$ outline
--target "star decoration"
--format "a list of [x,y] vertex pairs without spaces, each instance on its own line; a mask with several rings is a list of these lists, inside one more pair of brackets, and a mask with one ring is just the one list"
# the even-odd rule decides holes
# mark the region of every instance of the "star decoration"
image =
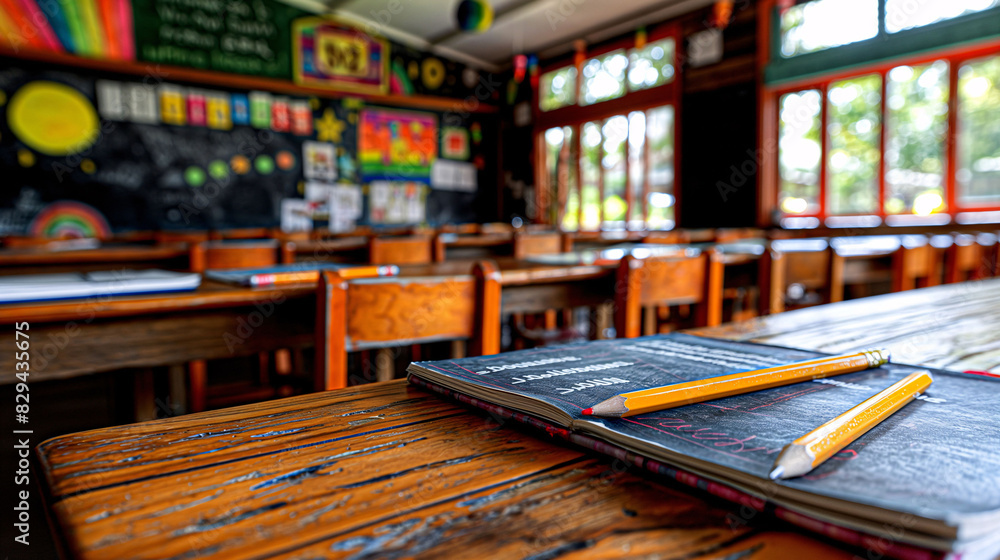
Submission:
[[324,112],[322,118],[315,120],[315,128],[317,132],[317,139],[321,142],[328,141],[337,143],[341,142],[342,133],[346,125],[343,121],[338,120],[335,116],[333,110],[328,108]]

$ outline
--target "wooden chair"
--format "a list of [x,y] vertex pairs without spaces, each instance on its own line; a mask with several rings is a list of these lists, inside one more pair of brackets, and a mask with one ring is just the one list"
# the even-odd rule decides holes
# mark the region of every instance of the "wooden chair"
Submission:
[[266,239],[271,237],[271,229],[266,227],[256,227],[252,228],[243,228],[219,230],[214,230],[209,233],[210,240],[234,240],[241,239],[245,240],[252,239]]
[[[252,241],[211,241],[193,244],[191,248],[191,270],[197,272],[209,270],[274,266],[278,263],[279,242],[275,240],[256,240]],[[258,382],[250,387],[227,387],[215,394],[209,394],[207,362],[201,359],[187,363],[189,392],[188,399],[190,412],[200,412],[209,407],[235,404],[241,401],[260,400],[274,395],[275,389],[271,387],[270,368],[271,354],[261,353],[258,357]],[[280,376],[286,376],[292,372],[292,356],[286,348],[274,352],[274,370]]]
[[221,269],[247,268],[273,266],[279,262],[279,240],[241,240],[237,241],[212,241],[194,244],[191,249],[191,271],[202,272],[206,270]]
[[[316,384],[317,390],[342,388],[348,385],[347,358],[350,351],[388,348],[436,341],[466,339],[471,340],[470,354],[475,355],[489,355],[499,352],[500,336],[500,292],[499,273],[495,264],[488,260],[475,263],[471,275],[416,278],[378,278],[346,281],[335,271],[324,271],[318,286]],[[392,350],[380,352],[376,360],[378,382],[393,379]]]
[[892,292],[898,292],[923,287],[935,286],[941,284],[943,250],[931,244],[925,236],[919,236],[908,235],[902,237],[902,245],[893,255]]
[[764,231],[756,228],[720,228],[715,231],[715,243],[727,243],[742,240],[762,238],[766,236]]
[[963,234],[956,234],[952,244],[947,249],[945,255],[945,283],[952,283],[975,280],[992,276],[994,267],[991,250],[996,244],[995,237],[990,236]]
[[615,307],[614,322],[618,338],[631,338],[660,332],[654,306],[669,305],[696,305],[693,326],[714,326],[721,323],[723,266],[720,256],[713,249],[693,256],[639,259],[627,255],[618,265],[615,289]]
[[664,244],[668,245],[679,244],[686,244],[691,243],[691,236],[687,230],[674,230],[666,231],[651,231],[642,239],[642,243],[653,244]]
[[523,259],[529,256],[567,252],[572,250],[573,239],[564,233],[548,231],[546,232],[516,232],[513,237],[513,255],[515,259]]
[[771,276],[776,292],[772,292],[771,313],[821,304],[843,301],[844,287],[844,258],[824,239],[813,239],[798,239],[776,240],[771,243],[771,248],[778,256],[772,259]]
[[443,262],[445,253],[444,244],[438,236],[413,235],[415,236],[371,237],[369,241],[369,264],[428,264],[434,262]]

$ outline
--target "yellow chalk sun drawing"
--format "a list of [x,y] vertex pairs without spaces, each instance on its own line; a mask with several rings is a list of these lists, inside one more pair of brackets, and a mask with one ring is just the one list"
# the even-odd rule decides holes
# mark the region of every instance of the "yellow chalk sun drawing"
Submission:
[[12,97],[7,109],[7,114],[9,126],[18,139],[37,151],[50,156],[57,156],[73,154],[90,147],[98,137],[99,121],[92,103],[77,90],[62,84],[48,81],[34,81],[20,88]]

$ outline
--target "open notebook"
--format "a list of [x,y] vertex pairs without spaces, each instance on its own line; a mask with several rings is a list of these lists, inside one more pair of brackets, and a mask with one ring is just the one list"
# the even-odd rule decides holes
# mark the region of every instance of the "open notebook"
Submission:
[[102,297],[131,294],[193,290],[200,286],[201,278],[198,273],[185,273],[154,269],[142,270],[120,269],[109,271],[100,271],[81,273],[60,273],[0,276],[0,303],[8,303],[73,298]]
[[581,410],[619,393],[804,360],[822,354],[792,349],[674,334],[512,352],[493,356],[410,364],[410,382],[543,429],[601,452],[625,458],[645,468],[734,501],[764,501],[779,517],[829,536],[891,556],[926,556],[924,549],[961,554],[963,558],[993,558],[1000,550],[1000,379],[931,369],[936,381],[927,392],[803,478],[774,482],[767,477],[780,448],[920,368],[893,364],[876,369],[797,384],[621,419],[604,419],[581,415]]

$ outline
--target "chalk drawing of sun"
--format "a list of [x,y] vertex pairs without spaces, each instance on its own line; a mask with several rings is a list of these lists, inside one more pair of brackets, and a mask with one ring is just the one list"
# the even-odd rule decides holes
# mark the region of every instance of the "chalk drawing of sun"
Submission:
[[92,104],[84,95],[74,88],[51,81],[34,81],[23,86],[13,95],[7,108],[8,123],[17,138],[38,152],[52,156],[61,156],[77,153],[91,146],[98,137],[99,120]]

